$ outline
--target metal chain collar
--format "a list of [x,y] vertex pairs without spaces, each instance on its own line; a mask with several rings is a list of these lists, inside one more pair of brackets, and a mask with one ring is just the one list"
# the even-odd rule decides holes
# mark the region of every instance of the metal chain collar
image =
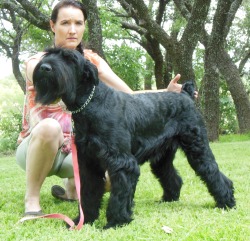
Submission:
[[95,90],[95,85],[94,85],[91,93],[88,98],[82,106],[78,109],[74,111],[71,111],[72,114],[76,114],[80,112],[88,105],[92,98],[94,94]]

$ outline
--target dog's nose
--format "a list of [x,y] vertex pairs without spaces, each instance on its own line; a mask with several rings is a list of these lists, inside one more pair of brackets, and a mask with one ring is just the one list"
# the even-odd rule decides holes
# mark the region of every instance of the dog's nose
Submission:
[[52,67],[48,64],[42,64],[40,67],[41,70],[44,71],[48,72],[52,71]]

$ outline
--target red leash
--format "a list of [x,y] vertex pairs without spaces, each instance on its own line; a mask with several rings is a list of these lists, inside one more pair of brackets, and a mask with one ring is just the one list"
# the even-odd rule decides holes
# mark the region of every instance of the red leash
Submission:
[[75,136],[73,135],[71,136],[72,142],[72,157],[74,173],[75,185],[79,202],[79,206],[80,216],[79,222],[78,224],[74,229],[80,230],[82,228],[84,221],[84,216],[81,204],[80,187],[80,181],[79,168],[77,155],[77,151],[75,143]]
[[82,228],[84,221],[84,216],[83,211],[81,206],[80,191],[80,179],[78,162],[77,153],[75,142],[75,136],[73,135],[71,136],[72,144],[72,159],[73,165],[74,175],[76,190],[79,202],[80,217],[79,222],[75,227],[75,225],[73,221],[68,216],[61,214],[55,213],[51,214],[47,214],[39,216],[30,216],[24,217],[18,221],[20,222],[18,223],[23,223],[24,221],[36,219],[41,218],[49,218],[60,219],[64,221],[70,226],[70,230],[79,230]]

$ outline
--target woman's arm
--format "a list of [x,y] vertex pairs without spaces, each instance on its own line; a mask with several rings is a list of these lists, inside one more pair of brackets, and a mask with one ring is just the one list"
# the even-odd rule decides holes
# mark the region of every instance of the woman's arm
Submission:
[[121,79],[115,74],[106,62],[102,59],[101,58],[98,67],[98,73],[100,80],[117,90],[132,94],[142,93],[153,92],[160,92],[164,91],[179,92],[181,91],[182,85],[177,83],[181,76],[180,74],[177,74],[170,82],[167,88],[166,89],[154,90],[146,90],[134,91]]
[[102,59],[101,59],[98,66],[98,75],[101,81],[102,81],[109,86],[112,87],[117,90],[125,92],[131,94],[133,93],[133,90],[121,79],[115,74],[106,62]]
[[177,74],[170,82],[167,88],[166,89],[150,90],[144,90],[134,91],[134,93],[140,93],[157,92],[165,92],[163,91],[175,92],[180,93],[182,88],[182,85],[180,84],[178,84],[178,80],[180,79],[181,75],[179,74]]

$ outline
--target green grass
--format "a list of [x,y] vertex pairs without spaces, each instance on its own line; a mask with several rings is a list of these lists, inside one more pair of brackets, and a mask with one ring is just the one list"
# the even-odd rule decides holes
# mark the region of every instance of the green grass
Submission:
[[[122,228],[106,230],[101,229],[106,224],[105,213],[105,208],[109,194],[105,195],[103,206],[100,217],[92,226],[88,225],[84,225],[82,230],[78,231],[68,231],[61,220],[41,219],[34,221],[28,221],[22,224],[18,224],[18,220],[22,217],[23,211],[23,201],[25,189],[25,173],[16,165],[14,156],[0,158],[1,183],[0,188],[1,197],[0,200],[0,240],[54,240],[66,241],[77,240],[84,240],[131,241],[150,240],[154,241],[167,240],[185,240],[192,241],[205,240],[209,241],[228,240],[244,241],[249,240],[250,234],[250,204],[249,176],[250,166],[250,140],[247,141],[212,143],[211,145],[221,170],[225,174],[233,180],[235,188],[235,194],[237,202],[237,209],[228,211],[221,210],[214,207],[214,202],[212,198],[208,193],[205,187],[195,175],[193,171],[189,166],[183,154],[179,152],[175,161],[175,164],[183,179],[184,183],[181,194],[180,201],[172,203],[159,203],[161,196],[161,190],[159,185],[150,172],[148,165],[144,165],[141,169],[141,174],[135,196],[134,221],[130,224]],[[54,199],[50,194],[50,187],[54,184],[61,184],[61,180],[56,177],[51,177],[46,179],[41,192],[41,201],[44,213],[52,213],[56,212],[66,214],[72,218],[76,216],[77,212],[77,204],[61,202]],[[169,235],[162,230],[163,225],[173,228],[173,232]]]
[[247,134],[237,134],[223,135],[219,137],[219,141],[222,142],[229,142],[244,141],[249,141],[250,139],[250,133],[245,133]]

